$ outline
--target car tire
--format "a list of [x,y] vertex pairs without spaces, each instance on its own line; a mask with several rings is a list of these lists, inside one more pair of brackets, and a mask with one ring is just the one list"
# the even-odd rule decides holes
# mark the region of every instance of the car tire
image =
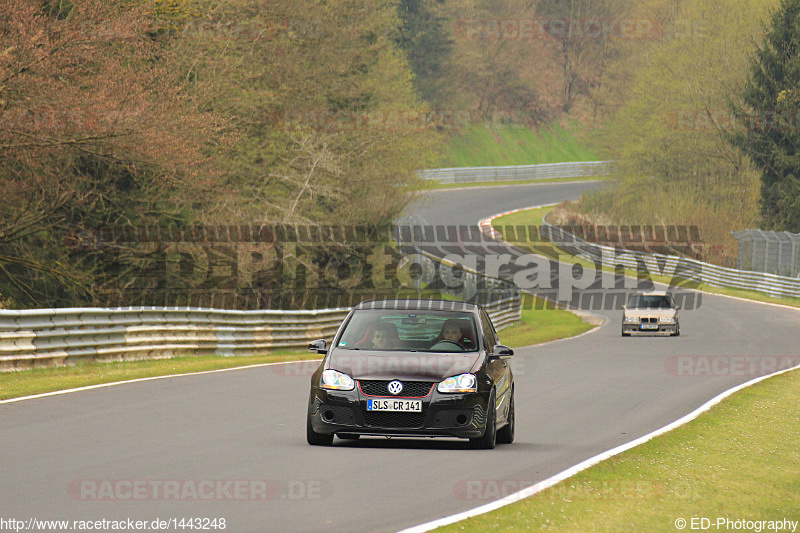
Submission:
[[337,433],[336,436],[341,439],[346,440],[357,440],[361,437],[360,436],[359,434],[345,433]]
[[514,439],[515,429],[514,395],[513,390],[512,390],[510,403],[507,424],[497,431],[496,442],[502,444],[508,444],[512,443]]
[[314,431],[312,426],[310,416],[307,420],[307,440],[308,444],[313,445],[330,446],[333,441],[333,434],[324,434],[318,433]]
[[492,391],[487,410],[487,415],[486,428],[483,436],[471,439],[469,440],[473,449],[494,449],[496,445],[497,439],[496,411],[495,410],[495,396],[494,391]]

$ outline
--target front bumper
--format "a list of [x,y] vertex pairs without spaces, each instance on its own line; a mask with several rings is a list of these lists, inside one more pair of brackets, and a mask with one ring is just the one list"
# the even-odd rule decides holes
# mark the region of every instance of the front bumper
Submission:
[[422,412],[418,413],[366,411],[367,399],[373,397],[364,395],[357,386],[353,391],[336,391],[312,387],[308,408],[308,416],[314,432],[325,434],[344,433],[366,435],[395,436],[479,438],[485,433],[489,392],[445,394],[440,393],[434,389],[422,399]]
[[657,329],[642,329],[640,324],[635,323],[633,324],[623,324],[622,331],[624,334],[637,335],[673,335],[676,333],[678,325],[676,324],[658,324]]

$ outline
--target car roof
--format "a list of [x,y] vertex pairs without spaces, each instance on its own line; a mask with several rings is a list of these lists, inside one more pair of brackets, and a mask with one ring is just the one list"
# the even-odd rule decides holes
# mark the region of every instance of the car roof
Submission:
[[475,312],[481,309],[479,305],[462,301],[427,299],[388,299],[386,300],[370,300],[364,301],[355,306],[354,309],[377,309],[400,310],[420,310],[443,311],[464,311]]
[[666,296],[669,294],[665,291],[640,291],[642,292],[637,292],[636,294],[648,296]]

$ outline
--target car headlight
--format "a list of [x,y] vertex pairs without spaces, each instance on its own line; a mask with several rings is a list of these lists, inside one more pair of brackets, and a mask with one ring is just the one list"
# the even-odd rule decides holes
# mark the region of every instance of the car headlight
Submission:
[[633,323],[637,323],[639,322],[639,318],[635,317],[624,316],[623,321],[625,323],[631,324]]
[[662,317],[661,319],[660,317],[660,322],[667,324],[674,324],[675,322],[675,318],[673,317]]
[[348,375],[329,368],[328,370],[323,371],[320,385],[322,389],[341,390],[350,390],[354,389],[354,380]]
[[449,377],[438,384],[437,388],[438,392],[445,393],[456,393],[477,392],[477,381],[475,375],[466,373],[457,376]]

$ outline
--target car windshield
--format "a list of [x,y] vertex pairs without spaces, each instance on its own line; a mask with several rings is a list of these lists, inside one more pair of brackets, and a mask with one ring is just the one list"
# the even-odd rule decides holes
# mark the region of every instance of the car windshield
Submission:
[[664,309],[673,308],[672,299],[667,295],[652,295],[636,294],[631,297],[628,304],[628,308],[637,308]]
[[422,310],[418,311],[376,310],[355,310],[337,343],[337,348],[379,351],[405,351],[451,353],[477,350],[477,340],[475,323],[471,313],[452,311],[436,311]]

